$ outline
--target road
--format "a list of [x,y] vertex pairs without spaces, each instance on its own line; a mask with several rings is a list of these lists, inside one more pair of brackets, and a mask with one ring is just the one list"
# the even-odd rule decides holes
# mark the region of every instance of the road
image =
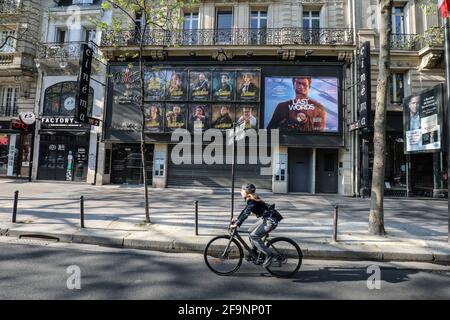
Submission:
[[[40,240],[21,240],[13,238],[0,237],[0,299],[178,299],[358,299],[450,299],[450,268],[431,264],[403,263],[353,262],[305,260],[298,275],[292,279],[278,279],[271,276],[259,267],[245,263],[235,276],[221,277],[210,272],[204,264],[202,254],[180,254],[121,249],[75,244],[54,243]],[[372,265],[379,266],[381,271],[380,289],[368,290],[367,279],[372,273],[367,273],[367,268]],[[67,272],[68,266],[77,265],[81,273],[80,289],[67,289],[68,278],[73,275]]]

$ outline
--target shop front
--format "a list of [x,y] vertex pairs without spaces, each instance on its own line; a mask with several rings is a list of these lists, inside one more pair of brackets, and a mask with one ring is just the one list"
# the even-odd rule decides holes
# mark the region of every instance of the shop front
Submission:
[[[214,64],[210,61],[190,63],[174,61],[156,65],[148,64],[145,70],[145,138],[148,145],[146,160],[153,171],[148,173],[154,185],[163,178],[163,187],[217,187],[230,188],[232,181],[232,153],[227,135],[235,123],[245,124],[245,129],[259,135],[255,143],[248,138],[238,145],[235,172],[235,185],[252,181],[261,189],[273,190],[274,183],[290,185],[285,191],[338,193],[338,175],[342,144],[342,94],[341,90],[343,63],[325,63],[250,62],[237,62],[222,64]],[[111,155],[110,164],[105,164],[105,168],[111,167],[109,182],[120,184],[140,183],[142,179],[142,169],[139,146],[142,117],[139,108],[139,68],[113,62],[109,67],[108,99],[105,117],[105,141],[109,146],[105,153]],[[279,165],[279,155],[274,149],[279,146],[289,154],[289,163],[284,162],[283,174],[276,174],[270,163],[260,161],[260,149],[264,148],[269,160]],[[279,141],[272,141],[268,147],[260,144],[262,134],[269,134],[279,129]],[[177,129],[184,129],[188,136],[181,138]],[[183,152],[180,153],[180,144],[184,144]]]
[[14,123],[20,123],[19,119],[10,121],[0,121],[0,177],[6,177],[29,178],[31,159],[32,135],[28,130],[21,128],[15,128]]

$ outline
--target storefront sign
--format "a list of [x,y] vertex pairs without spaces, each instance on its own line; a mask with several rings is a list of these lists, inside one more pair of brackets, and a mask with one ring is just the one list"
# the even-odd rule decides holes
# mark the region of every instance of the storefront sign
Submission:
[[10,123],[10,128],[13,130],[25,131],[29,131],[29,125],[25,123],[18,119],[12,119]]
[[19,115],[20,120],[24,123],[28,125],[33,125],[36,121],[36,117],[34,113],[32,112],[21,112]]
[[8,176],[14,176],[15,163],[16,151],[16,139],[17,135],[10,135],[8,160],[7,175]]
[[79,81],[79,89],[77,98],[77,103],[75,113],[75,118],[77,122],[84,123],[88,123],[88,107],[89,89],[91,73],[91,67],[92,63],[93,51],[87,44],[82,44],[82,52],[80,73],[78,81]]
[[405,149],[405,153],[432,152],[437,152],[441,151],[442,131],[442,114],[443,92],[443,86],[439,85],[415,95],[405,98],[403,106],[404,110]]
[[358,97],[358,115],[359,129],[366,129],[370,126],[371,104],[371,67],[370,46],[370,42],[365,42],[359,50],[358,64],[359,64],[358,72],[359,76]]
[[82,125],[81,123],[77,123],[73,117],[42,117],[42,124],[47,127],[81,127]]

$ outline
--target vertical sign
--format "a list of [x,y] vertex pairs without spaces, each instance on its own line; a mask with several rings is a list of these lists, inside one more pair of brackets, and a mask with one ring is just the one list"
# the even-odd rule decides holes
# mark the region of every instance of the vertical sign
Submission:
[[75,114],[75,121],[82,123],[90,123],[88,117],[88,103],[90,82],[93,51],[87,44],[82,44],[82,48],[81,65],[79,79],[79,86],[78,97]]
[[359,48],[359,71],[358,73],[359,77],[358,82],[360,83],[359,87],[358,96],[358,129],[367,129],[370,124],[371,102],[371,71],[370,48],[370,42],[366,42]]

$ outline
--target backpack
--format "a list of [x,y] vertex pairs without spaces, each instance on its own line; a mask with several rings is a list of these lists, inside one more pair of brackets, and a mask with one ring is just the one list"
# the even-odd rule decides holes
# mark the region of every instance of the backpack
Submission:
[[279,222],[285,218],[275,209],[275,204],[271,204],[273,205],[268,206],[268,208],[264,215],[265,218],[271,218]]

